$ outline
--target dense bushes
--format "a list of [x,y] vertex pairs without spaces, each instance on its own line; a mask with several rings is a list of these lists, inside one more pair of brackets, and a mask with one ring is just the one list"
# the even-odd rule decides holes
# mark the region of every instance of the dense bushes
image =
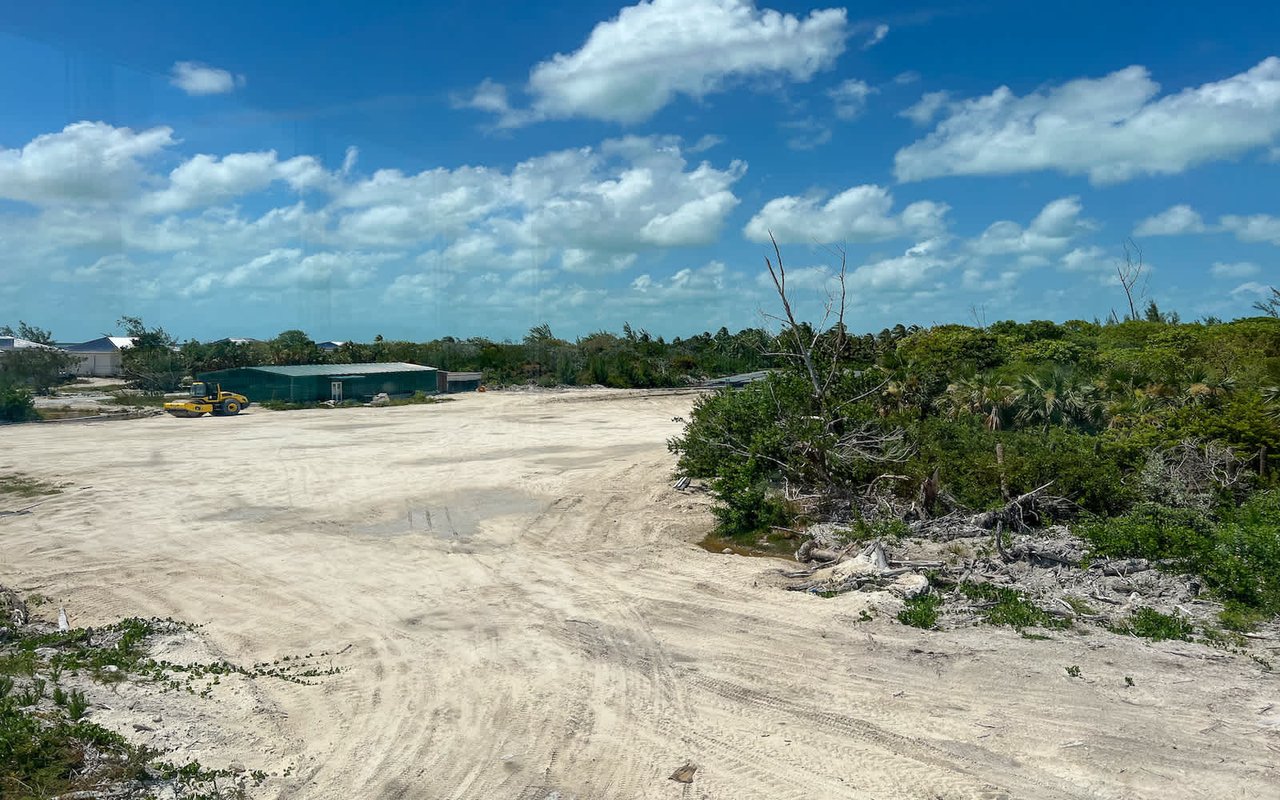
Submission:
[[[1010,494],[1017,495],[1052,482],[1054,493],[1072,499],[1088,511],[1105,514],[1115,513],[1126,506],[1132,495],[1124,481],[1120,462],[1101,447],[1098,437],[1058,427],[1043,431],[988,431],[974,418],[955,420],[931,417],[912,429],[918,452],[910,461],[910,473],[922,479],[936,468],[943,483],[952,496],[968,507],[985,508],[1005,502],[1000,486],[1002,473]],[[996,445],[1003,445],[1005,462],[1002,468],[997,462]]]
[[1046,484],[1078,506],[1079,528],[1097,555],[1147,558],[1197,575],[1234,609],[1280,611],[1280,429],[1280,319],[1270,317],[1176,325],[1174,315],[1152,314],[1148,320],[1114,323],[1000,322],[983,329],[952,325],[923,330],[898,327],[860,337],[817,336],[818,349],[837,342],[817,360],[830,366],[821,392],[799,368],[746,388],[700,399],[684,434],[671,442],[683,474],[707,478],[720,503],[718,513],[728,533],[749,531],[814,511],[813,497],[849,518],[872,489],[914,513],[935,514],[957,508],[985,510]]
[[1256,493],[1238,508],[1227,506],[1213,515],[1194,509],[1178,509],[1144,503],[1123,516],[1092,521],[1077,528],[1099,555],[1139,557],[1164,561],[1168,567],[1202,576],[1207,586],[1225,601],[1247,608],[1258,609],[1270,614],[1280,613],[1280,489]]

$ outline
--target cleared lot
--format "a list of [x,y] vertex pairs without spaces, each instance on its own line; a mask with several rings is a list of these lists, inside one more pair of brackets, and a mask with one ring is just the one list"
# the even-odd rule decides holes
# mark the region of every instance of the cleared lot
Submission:
[[[989,798],[1268,797],[1280,778],[1280,683],[1251,662],[1182,643],[1148,644],[1096,632],[1034,642],[1002,629],[927,634],[883,619],[860,622],[863,597],[818,598],[780,591],[761,578],[774,562],[707,553],[694,544],[712,523],[701,500],[669,489],[673,459],[664,446],[692,401],[688,395],[588,391],[544,394],[489,393],[434,406],[279,413],[257,410],[239,417],[14,427],[0,431],[0,467],[70,484],[67,491],[27,515],[0,518],[0,582],[64,601],[78,625],[99,624],[134,614],[194,621],[216,652],[242,664],[328,649],[342,672],[313,687],[259,680],[254,703],[174,697],[171,703],[206,704],[219,732],[190,729],[187,756],[291,773],[268,783],[267,795],[303,798]],[[690,785],[667,780],[687,760],[699,766]]]

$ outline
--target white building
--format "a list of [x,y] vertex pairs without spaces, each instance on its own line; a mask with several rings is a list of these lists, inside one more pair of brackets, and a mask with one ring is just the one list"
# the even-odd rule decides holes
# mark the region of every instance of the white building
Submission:
[[132,346],[135,341],[132,337],[105,336],[94,340],[78,344],[68,345],[62,348],[81,359],[72,371],[74,375],[92,377],[119,377],[122,373],[122,350]]
[[36,342],[18,337],[8,336],[0,336],[0,356],[11,351],[30,348],[45,349],[58,349],[51,345]]

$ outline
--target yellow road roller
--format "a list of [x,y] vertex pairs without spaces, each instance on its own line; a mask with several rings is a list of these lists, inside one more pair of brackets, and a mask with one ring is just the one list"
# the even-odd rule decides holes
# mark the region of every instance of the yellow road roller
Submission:
[[207,413],[216,416],[233,416],[250,405],[248,398],[243,395],[222,390],[220,384],[213,384],[201,381],[192,382],[189,397],[181,400],[166,402],[164,408],[165,412],[176,417],[199,417]]

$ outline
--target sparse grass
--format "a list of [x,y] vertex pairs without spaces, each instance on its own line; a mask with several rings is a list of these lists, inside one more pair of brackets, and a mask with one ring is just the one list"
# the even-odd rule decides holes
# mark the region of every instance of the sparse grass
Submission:
[[965,583],[958,586],[959,591],[977,605],[979,615],[989,624],[1009,626],[1019,631],[1032,627],[1059,629],[1070,627],[1070,621],[1049,614],[1038,607],[1016,590],[987,583]]
[[953,541],[943,546],[942,553],[945,561],[950,564],[960,563],[968,560],[974,557],[974,549],[969,545],[961,541]]
[[0,644],[0,798],[19,800],[68,796],[97,796],[108,788],[112,797],[171,797],[175,800],[238,800],[249,797],[249,790],[265,781],[266,773],[207,769],[197,762],[176,765],[155,760],[159,753],[130,744],[126,739],[86,719],[91,705],[84,691],[60,685],[64,674],[104,682],[128,679],[158,683],[160,691],[180,691],[208,698],[224,674],[240,674],[250,678],[271,677],[302,684],[314,683],[308,678],[337,673],[338,668],[319,666],[328,653],[288,656],[244,668],[227,662],[175,664],[150,658],[148,641],[153,635],[192,627],[172,620],[129,619],[96,630],[76,629],[66,632],[22,628]]
[[12,702],[0,700],[0,798],[42,798],[59,796],[100,786],[140,780],[145,777],[147,754],[131,745],[119,735],[91,722],[69,720],[63,713],[30,711]]
[[400,406],[424,404],[433,404],[442,402],[446,399],[419,391],[408,397],[391,398],[389,402],[389,406]]
[[875,540],[880,540],[890,543],[898,543],[909,534],[909,529],[906,523],[898,519],[882,519],[869,522],[860,519],[848,530],[847,537],[849,541],[868,542]]
[[1071,665],[1065,668],[1066,674],[1071,678],[1078,678],[1082,677],[1082,673],[1081,668],[1077,665]]
[[0,473],[0,495],[8,494],[26,498],[61,493],[61,487],[55,484],[44,481],[19,473]]
[[1259,625],[1267,620],[1269,616],[1263,612],[1233,603],[1227,603],[1218,616],[1220,624],[1226,629],[1238,632],[1249,632],[1255,630]]
[[940,609],[943,604],[941,598],[931,593],[927,593],[907,600],[896,618],[903,624],[924,629],[932,629],[936,627]]
[[1173,640],[1190,641],[1195,629],[1191,622],[1179,616],[1164,614],[1148,607],[1141,607],[1125,620],[1111,627],[1112,632],[1145,638],[1155,641]]
[[327,408],[331,407],[324,404],[316,402],[306,403],[297,403],[289,401],[277,400],[272,400],[259,401],[257,405],[268,410],[279,411],[302,410],[308,409]]
[[1082,599],[1074,596],[1066,595],[1064,598],[1065,602],[1069,605],[1074,613],[1080,616],[1089,616],[1096,615],[1099,611]]
[[94,393],[115,393],[120,392],[126,389],[125,384],[100,384],[96,385],[87,381],[86,383],[75,383],[67,384],[56,387],[56,395]]

